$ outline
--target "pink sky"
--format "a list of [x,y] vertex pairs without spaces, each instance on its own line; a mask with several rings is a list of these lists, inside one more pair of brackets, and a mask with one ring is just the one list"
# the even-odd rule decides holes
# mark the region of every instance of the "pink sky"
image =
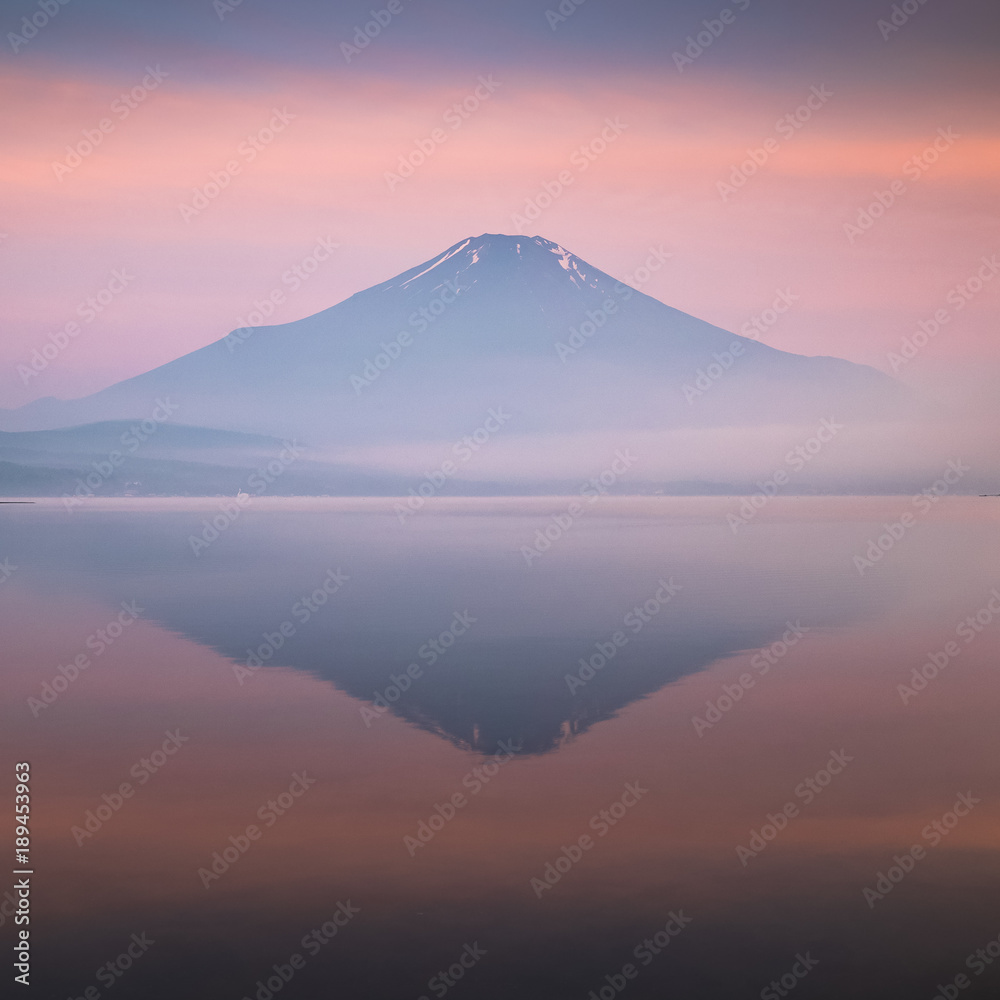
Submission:
[[[959,102],[900,93],[900,114],[886,128],[886,89],[875,114],[867,87],[835,87],[806,123],[786,139],[775,124],[809,97],[809,87],[749,82],[715,73],[679,83],[663,73],[533,80],[528,74],[494,73],[498,88],[456,129],[443,121],[449,107],[474,93],[477,73],[461,84],[453,71],[446,84],[418,77],[300,71],[211,84],[160,64],[166,78],[122,121],[111,103],[144,77],[6,68],[0,76],[8,117],[0,170],[7,201],[0,252],[6,306],[0,354],[0,405],[17,406],[39,396],[80,396],[220,339],[283,278],[324,237],[341,245],[275,313],[277,322],[306,317],[431,256],[468,235],[518,231],[511,217],[566,168],[575,179],[526,231],[548,237],[617,277],[632,275],[656,246],[674,255],[642,290],[678,308],[736,331],[785,289],[800,299],[761,340],[803,354],[832,354],[891,370],[886,356],[938,309],[949,309],[950,324],[901,375],[917,382],[954,369],[996,362],[994,326],[1000,282],[988,282],[960,312],[947,295],[1000,250],[995,208],[1000,166],[994,95],[981,93]],[[23,384],[16,368],[74,318],[81,332],[43,373]],[[896,179],[906,184],[895,205],[852,245],[843,226]],[[413,175],[390,192],[384,175],[437,127],[448,137]],[[242,166],[219,197],[188,222],[178,209],[232,159]],[[723,202],[716,185],[771,136],[773,153],[740,190]],[[114,124],[95,151],[60,179],[52,166],[105,117]],[[126,289],[89,323],[77,314],[79,304],[105,287],[116,268],[131,276]],[[583,172],[572,165],[571,153],[600,134],[608,118],[628,125]],[[275,107],[295,116],[250,163],[239,144],[270,122]],[[957,133],[917,180],[905,165],[933,142],[940,129]]]

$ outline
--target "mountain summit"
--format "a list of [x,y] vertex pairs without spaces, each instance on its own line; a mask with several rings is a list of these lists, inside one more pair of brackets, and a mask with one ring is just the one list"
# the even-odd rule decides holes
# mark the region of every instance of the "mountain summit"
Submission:
[[608,291],[615,283],[614,279],[586,263],[557,244],[538,236],[528,237],[497,234],[484,234],[477,238],[471,237],[451,247],[432,262],[420,265],[375,288],[404,287],[426,276],[453,280],[468,275],[470,287],[478,281],[488,282],[514,272],[522,275],[526,281],[545,280],[555,282],[568,280],[578,288],[600,288],[602,278]]
[[[455,440],[479,427],[491,408],[504,407],[519,435],[576,434],[807,422],[829,416],[866,418],[893,411],[904,395],[898,383],[874,369],[833,358],[796,356],[720,329],[655,300],[542,237],[488,234],[465,239],[421,264],[313,316],[290,323],[233,331],[213,344],[89,396],[67,401],[44,399],[1,415],[0,427],[7,430],[43,430],[104,421],[145,419],[162,398],[172,399],[177,422],[231,431],[291,437],[348,454],[353,448]],[[667,255],[656,253],[649,266],[661,265]]]

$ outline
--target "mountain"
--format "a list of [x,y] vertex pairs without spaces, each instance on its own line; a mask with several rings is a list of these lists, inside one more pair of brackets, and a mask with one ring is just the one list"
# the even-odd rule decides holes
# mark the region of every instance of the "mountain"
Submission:
[[292,323],[244,329],[160,367],[78,400],[42,399],[0,415],[0,429],[34,431],[108,421],[148,419],[157,407],[169,403],[175,423],[299,439],[349,461],[352,449],[433,441],[454,441],[479,429],[493,408],[509,414],[509,434],[536,435],[807,422],[830,416],[872,419],[895,413],[908,400],[901,385],[875,369],[828,357],[806,357],[779,351],[696,319],[641,293],[542,237],[487,235],[463,240],[436,257],[313,316]]

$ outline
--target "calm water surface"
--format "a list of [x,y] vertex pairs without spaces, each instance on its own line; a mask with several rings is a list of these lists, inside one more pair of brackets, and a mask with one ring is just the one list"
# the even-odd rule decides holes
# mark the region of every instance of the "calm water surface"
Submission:
[[[0,556],[16,567],[0,586],[0,614],[6,639],[4,730],[8,760],[30,760],[33,771],[36,996],[140,998],[540,998],[934,998],[963,974],[961,997],[1000,996],[1000,729],[1000,615],[1000,510],[995,499],[944,499],[896,539],[885,533],[911,505],[910,499],[776,499],[734,532],[725,519],[740,503],[726,498],[618,500],[592,506],[542,552],[539,537],[569,501],[442,501],[400,521],[388,501],[253,501],[212,537],[222,501],[112,501],[68,513],[57,501],[0,508]],[[107,969],[132,944],[134,957]]]

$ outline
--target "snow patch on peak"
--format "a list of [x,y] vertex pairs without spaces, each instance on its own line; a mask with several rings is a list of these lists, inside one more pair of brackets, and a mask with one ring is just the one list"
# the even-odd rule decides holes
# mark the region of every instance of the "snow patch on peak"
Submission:
[[554,245],[548,248],[548,249],[559,258],[559,263],[565,270],[570,271],[572,268],[572,255],[567,251],[561,247]]
[[457,254],[471,243],[471,238],[468,238],[462,243],[450,251],[444,254],[419,273],[413,276],[402,283],[402,287],[405,287]]
[[573,282],[580,287],[596,287],[598,283],[596,278],[591,281],[580,266],[580,260],[564,248],[556,244],[543,241],[546,245],[548,250],[557,257],[560,267],[566,271]]
[[584,262],[560,245],[541,236],[487,234],[467,238],[407,275],[404,280],[392,282],[380,287],[395,287],[410,293],[419,288],[429,287],[428,283],[439,289],[447,280],[456,280],[468,287],[477,283],[477,276],[482,279],[483,264],[491,274],[494,266],[514,265],[518,270],[525,267],[529,270],[549,268],[553,257],[561,270],[553,273],[569,280],[579,289],[593,289],[601,287],[600,272],[596,272]]

